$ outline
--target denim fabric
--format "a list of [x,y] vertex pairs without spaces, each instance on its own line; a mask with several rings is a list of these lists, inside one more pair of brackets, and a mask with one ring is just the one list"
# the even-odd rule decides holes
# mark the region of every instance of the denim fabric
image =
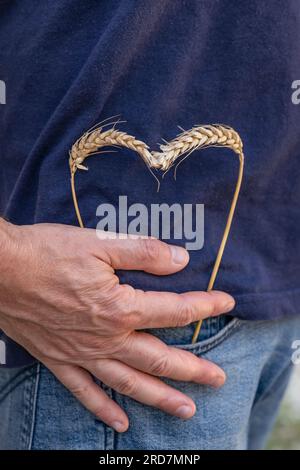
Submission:
[[193,398],[197,405],[197,413],[191,420],[183,421],[138,403],[107,388],[102,386],[128,413],[130,420],[130,428],[125,434],[118,434],[96,419],[79,404],[76,400],[54,377],[45,367],[39,364],[24,368],[0,370],[0,449],[95,449],[100,450],[151,449],[251,449],[263,447],[276,415],[292,369],[291,355],[293,351],[291,347],[293,341],[300,338],[300,319],[288,318],[273,322],[268,321],[252,322],[236,319],[228,321],[211,319],[205,322],[200,340],[196,345],[186,344],[181,347],[222,366],[227,374],[227,381],[224,387],[217,391],[207,387],[189,383],[175,382],[175,386]]

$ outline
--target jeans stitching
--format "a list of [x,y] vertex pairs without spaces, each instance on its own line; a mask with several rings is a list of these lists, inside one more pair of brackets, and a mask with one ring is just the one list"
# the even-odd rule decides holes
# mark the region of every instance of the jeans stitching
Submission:
[[204,353],[211,349],[226,339],[237,327],[241,325],[242,321],[237,318],[235,318],[217,333],[210,338],[204,340],[199,343],[184,345],[175,345],[176,347],[193,352],[195,354]]
[[39,385],[40,377],[40,363],[38,363],[36,369],[36,377],[32,400],[32,417],[31,428],[30,433],[28,446],[28,450],[31,450],[33,441],[35,425],[35,421],[37,404],[37,398]]
[[24,374],[24,390],[23,394],[24,398],[24,404],[23,421],[21,431],[20,441],[21,449],[29,449],[30,430],[32,425],[32,413],[34,397],[34,393],[36,380],[36,372],[37,366],[34,366],[34,368],[30,367]]

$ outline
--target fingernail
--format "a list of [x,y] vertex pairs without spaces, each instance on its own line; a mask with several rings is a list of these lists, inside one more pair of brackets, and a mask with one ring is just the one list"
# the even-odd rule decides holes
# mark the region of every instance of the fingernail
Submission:
[[231,301],[226,303],[223,308],[222,310],[224,314],[225,313],[230,312],[234,307],[235,306],[235,302],[236,301],[232,300]]
[[187,419],[192,417],[193,415],[193,410],[190,406],[186,405],[181,405],[181,406],[177,408],[175,412],[176,416],[177,416],[183,419]]
[[172,255],[172,259],[175,264],[179,264],[181,265],[186,264],[188,257],[187,251],[183,248],[176,246],[170,246]]
[[121,422],[117,421],[116,421],[112,423],[111,427],[116,431],[121,433],[122,432],[126,431],[127,428],[125,424]]
[[219,388],[224,385],[225,381],[225,377],[222,375],[218,375],[218,376],[214,378],[215,379],[211,382],[211,386],[215,388]]

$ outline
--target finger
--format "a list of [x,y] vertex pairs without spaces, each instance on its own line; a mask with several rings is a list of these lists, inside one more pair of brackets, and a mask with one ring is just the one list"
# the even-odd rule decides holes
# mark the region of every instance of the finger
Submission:
[[112,400],[105,393],[93,380],[90,374],[86,371],[76,366],[68,365],[46,365],[57,378],[82,404],[86,408],[98,418],[106,424],[114,429],[118,432],[125,432],[128,428],[128,419],[124,411]]
[[115,269],[134,270],[139,270],[159,275],[165,275],[173,273],[183,269],[187,264],[189,260],[188,252],[184,248],[173,245],[169,245],[156,239],[151,238],[137,239],[128,238],[125,239],[101,240],[94,248],[94,255],[109,264]]
[[97,229],[96,231],[96,235],[98,239],[103,240],[114,240],[118,239],[121,240],[130,239],[134,240],[141,239],[147,239],[151,238],[153,239],[157,239],[156,237],[152,237],[147,235],[143,235],[131,234],[119,232],[114,232],[101,230]]
[[[132,313],[130,314],[131,326],[135,329],[153,328],[174,327],[185,326],[198,320],[226,313],[233,309],[235,303],[233,298],[228,294],[220,291],[202,292],[189,292],[181,294],[165,292],[158,292],[135,290],[133,297],[131,290]],[[127,285],[118,286],[123,290],[125,299]]]
[[169,347],[160,340],[154,336],[146,333],[137,332],[132,334],[122,348],[122,354],[116,353],[113,357],[132,367],[151,375],[169,378],[175,380],[205,384],[217,388],[224,384],[226,377],[224,371],[217,365],[204,359],[199,358],[190,352],[173,347]]
[[130,397],[142,403],[159,409],[168,413],[184,419],[189,419],[194,415],[196,408],[194,402],[188,397],[179,391],[167,385],[158,379],[133,369],[118,361],[114,360],[101,360],[96,362],[93,366],[89,368],[90,372],[97,377],[104,383],[119,393]]

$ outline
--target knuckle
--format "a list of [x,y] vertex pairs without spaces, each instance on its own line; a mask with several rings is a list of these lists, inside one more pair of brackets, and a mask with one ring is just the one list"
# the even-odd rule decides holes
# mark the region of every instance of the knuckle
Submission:
[[213,296],[212,297],[209,291],[207,294],[207,299],[205,311],[206,315],[209,316],[213,315],[217,313],[218,313],[218,306]]
[[102,294],[97,297],[91,293],[84,296],[77,296],[77,301],[76,305],[72,309],[73,315],[73,319],[77,318],[76,319],[77,326],[84,326],[90,328],[98,327],[101,322],[102,318],[102,311],[104,310],[103,303],[103,296]]
[[119,312],[123,317],[127,317],[131,315],[134,310],[135,296],[135,292],[133,288],[129,286],[124,286],[120,287],[120,294],[116,302],[116,305]]
[[85,385],[76,385],[69,388],[71,393],[80,401],[82,401],[86,399],[89,394],[89,386]]
[[175,313],[175,326],[182,327],[186,326],[195,321],[195,306],[190,304],[181,303],[178,307],[176,312]]
[[102,317],[101,312],[101,308],[97,302],[91,302],[85,310],[84,312],[86,317],[90,320],[92,327],[99,327],[99,326],[103,320]]
[[108,324],[118,328],[119,329],[128,329],[131,324],[131,319],[134,314],[134,289],[129,286],[121,286],[119,285],[112,289],[108,292],[101,294],[101,301],[90,306],[89,313],[94,320],[94,324],[98,326],[104,321]]
[[121,313],[120,309],[116,306],[116,308],[111,317],[111,321],[115,327],[119,330],[124,330],[129,329],[129,322],[127,317]]
[[134,289],[128,286],[124,287],[124,289],[120,288],[120,293],[116,299],[115,297],[114,306],[114,312],[112,318],[114,322],[119,328],[123,328],[127,329],[131,327],[135,316],[135,309],[134,304],[135,294]]
[[166,354],[159,357],[152,362],[149,373],[156,376],[166,376],[169,374],[170,370],[170,362],[169,358],[167,354]]
[[140,258],[141,260],[146,262],[157,261],[158,258],[160,254],[160,245],[158,241],[156,240],[150,239],[140,240]]
[[129,373],[119,377],[118,382],[114,388],[120,393],[126,395],[135,395],[138,387],[137,380],[134,374]]

